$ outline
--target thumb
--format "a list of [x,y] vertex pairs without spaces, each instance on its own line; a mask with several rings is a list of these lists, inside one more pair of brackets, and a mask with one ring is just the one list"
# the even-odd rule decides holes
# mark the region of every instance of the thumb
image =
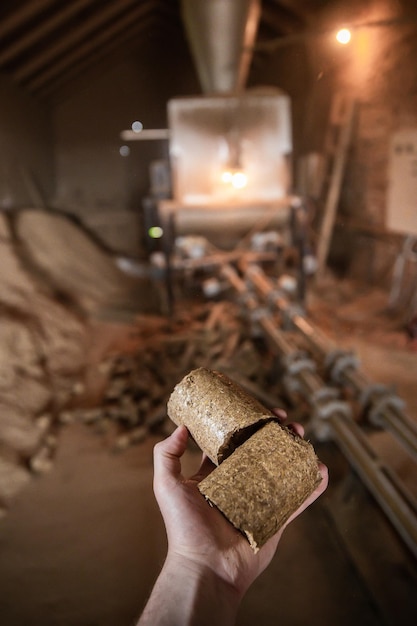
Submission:
[[188,438],[188,432],[185,426],[181,425],[166,439],[156,444],[154,448],[154,489],[168,485],[183,480],[181,472],[181,464],[180,460],[185,451]]

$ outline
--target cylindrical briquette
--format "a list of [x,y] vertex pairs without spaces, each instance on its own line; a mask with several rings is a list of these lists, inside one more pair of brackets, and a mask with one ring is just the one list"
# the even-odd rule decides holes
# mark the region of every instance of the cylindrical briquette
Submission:
[[168,415],[177,425],[184,424],[198,445],[217,466],[234,451],[233,450],[249,437],[262,425],[266,422],[277,418],[259,402],[251,396],[240,386],[223,374],[219,372],[201,367],[192,371],[177,384],[172,393],[167,406]]

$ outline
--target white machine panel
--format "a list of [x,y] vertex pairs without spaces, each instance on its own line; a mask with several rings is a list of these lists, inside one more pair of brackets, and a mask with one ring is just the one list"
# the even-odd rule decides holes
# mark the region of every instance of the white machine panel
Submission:
[[389,181],[387,199],[386,225],[388,229],[399,233],[417,235],[417,128],[399,130],[392,136],[389,169]]
[[[278,90],[270,90],[265,93],[258,91],[246,92],[238,96],[211,96],[172,99],[168,104],[168,112],[171,137],[170,146],[174,200],[186,206],[202,205],[207,206],[277,201],[288,195],[291,184],[291,179],[289,158],[292,150],[291,109],[289,96]],[[232,185],[236,173],[238,185]]]

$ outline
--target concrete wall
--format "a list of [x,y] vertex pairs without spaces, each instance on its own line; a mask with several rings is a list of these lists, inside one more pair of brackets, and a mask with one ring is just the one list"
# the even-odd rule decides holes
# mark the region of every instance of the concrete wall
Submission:
[[7,210],[26,205],[33,206],[41,206],[48,203],[52,195],[54,176],[53,165],[52,134],[48,108],[11,83],[6,76],[0,76],[0,209]]

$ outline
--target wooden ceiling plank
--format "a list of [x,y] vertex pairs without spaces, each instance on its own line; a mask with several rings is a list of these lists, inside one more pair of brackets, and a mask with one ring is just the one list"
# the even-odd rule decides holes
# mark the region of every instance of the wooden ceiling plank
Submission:
[[[93,32],[106,27],[106,24],[115,19],[132,5],[137,4],[137,0],[115,0],[112,3],[107,5],[81,24],[64,38],[49,46],[25,64],[13,74],[15,78],[18,82],[23,82],[36,74],[56,57],[64,53],[89,37]],[[140,4],[143,8],[143,3]]]
[[0,53],[0,66],[4,65],[42,40],[46,36],[58,28],[87,6],[91,5],[91,0],[76,0],[65,5],[56,13],[49,17],[44,19],[40,25],[35,29],[29,30],[6,47],[4,51]]
[[319,6],[322,2],[316,3],[310,1],[312,0],[269,0],[273,5],[279,9],[288,11],[288,13],[292,15],[301,22],[305,23],[308,16],[318,10]]
[[263,6],[261,17],[261,22],[267,26],[278,35],[283,34],[288,34],[298,32],[305,27],[305,22],[296,14],[284,7],[275,3],[273,7],[268,4]]
[[89,56],[93,50],[101,46],[108,45],[108,41],[122,32],[132,23],[144,19],[154,8],[154,3],[142,4],[129,12],[121,18],[113,22],[111,26],[105,30],[99,31],[96,36],[77,47],[59,61],[27,82],[27,87],[31,90],[38,90],[41,86],[55,77],[55,76],[60,75],[79,60]]
[[87,69],[112,54],[116,50],[121,49],[122,45],[128,45],[133,38],[137,38],[138,35],[148,30],[155,19],[155,15],[149,15],[139,22],[131,24],[131,27],[126,30],[104,47],[99,47],[87,57],[83,56],[79,63],[72,66],[70,70],[50,80],[36,89],[32,88],[33,92],[41,97],[46,97],[63,90],[64,86],[79,76]]
[[20,27],[55,3],[56,5],[56,0],[31,0],[33,1],[24,3],[19,7],[10,12],[10,15],[2,18],[0,22],[0,40],[10,35]]

